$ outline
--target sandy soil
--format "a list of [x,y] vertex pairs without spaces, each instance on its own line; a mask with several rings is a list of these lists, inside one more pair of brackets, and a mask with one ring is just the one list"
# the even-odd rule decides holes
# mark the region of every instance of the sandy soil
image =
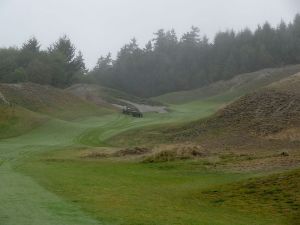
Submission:
[[133,102],[121,99],[119,100],[134,106],[135,107],[141,112],[143,113],[148,112],[167,113],[168,113],[167,108],[166,106],[154,106],[142,104],[138,104]]

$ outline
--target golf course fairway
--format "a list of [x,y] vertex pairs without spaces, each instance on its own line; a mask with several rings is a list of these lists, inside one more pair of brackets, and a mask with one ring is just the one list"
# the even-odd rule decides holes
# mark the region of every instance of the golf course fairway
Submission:
[[0,225],[79,225],[102,224],[147,225],[179,224],[184,225],[225,225],[234,224],[239,225],[252,224],[263,225],[288,224],[279,214],[268,214],[263,210],[259,213],[243,211],[233,207],[219,207],[198,195],[201,191],[208,190],[219,185],[224,185],[262,175],[247,173],[231,173],[212,171],[207,170],[201,163],[195,163],[187,161],[149,164],[127,160],[123,161],[116,161],[108,159],[85,159],[78,156],[82,150],[93,146],[108,147],[105,142],[109,138],[127,130],[153,125],[160,125],[165,123],[180,122],[203,118],[210,115],[220,107],[220,103],[197,102],[187,105],[171,107],[171,112],[166,114],[148,114],[142,119],[133,118],[116,113],[99,117],[89,117],[74,121],[66,121],[54,119],[24,135],[0,141]]

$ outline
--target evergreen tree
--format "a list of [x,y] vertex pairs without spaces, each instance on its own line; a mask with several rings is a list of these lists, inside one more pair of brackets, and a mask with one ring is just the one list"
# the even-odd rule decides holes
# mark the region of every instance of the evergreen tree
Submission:
[[97,67],[90,73],[95,77],[101,77],[98,81],[102,84],[112,87],[134,94],[142,96],[154,96],[173,91],[190,89],[199,87],[215,81],[229,79],[238,74],[257,70],[268,67],[280,66],[290,64],[300,63],[300,15],[297,15],[292,24],[286,25],[283,21],[274,29],[268,22],[259,27],[253,32],[247,28],[239,32],[235,32],[231,30],[217,33],[212,43],[210,43],[206,36],[201,37],[199,28],[195,27],[178,38],[174,30],[166,31],[162,29],[158,30],[154,35],[154,39],[148,42],[144,48],[140,48],[137,44],[135,39],[121,49],[114,63],[110,64],[110,69],[105,71],[103,70],[97,72]]
[[48,50],[50,57],[53,58],[51,61],[54,66],[53,68],[57,68],[58,70],[52,81],[52,85],[61,87],[65,87],[71,84],[75,78],[78,79],[78,76],[83,75],[86,71],[86,70],[82,54],[80,51],[76,56],[76,49],[69,38],[66,36],[64,36],[60,38],[59,37],[58,41],[53,44]]

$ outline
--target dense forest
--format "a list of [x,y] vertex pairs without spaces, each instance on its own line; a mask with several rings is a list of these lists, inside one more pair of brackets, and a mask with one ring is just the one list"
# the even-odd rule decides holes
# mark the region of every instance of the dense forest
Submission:
[[296,15],[293,23],[289,24],[282,22],[275,28],[266,23],[262,26],[260,26],[254,31],[247,29],[237,32],[230,30],[217,33],[212,44],[206,36],[201,36],[198,28],[194,27],[188,32],[178,38],[174,30],[168,31],[160,30],[155,33],[155,38],[147,43],[148,44],[143,48],[138,47],[136,39],[132,39],[130,43],[125,45],[119,52],[116,59],[112,61],[110,53],[105,57],[100,58],[96,67],[89,74],[96,82],[137,95],[146,97],[159,95],[167,92],[197,88],[206,84],[219,80],[226,80],[238,74],[246,72],[250,72],[268,67],[275,67],[290,64],[300,63],[300,15]]
[[25,42],[21,48],[12,47],[0,49],[0,82],[8,83],[31,82],[50,85],[63,88],[68,86],[82,78],[86,72],[84,61],[81,52],[76,53],[76,49],[68,37],[63,36],[46,50],[41,50],[39,42],[36,38],[32,38]]
[[257,70],[268,67],[275,67],[290,64],[300,63],[300,15],[296,15],[294,21],[289,24],[282,22],[276,27],[272,27],[268,22],[253,31],[247,29],[237,32],[231,30],[217,33],[212,43],[205,35],[200,35],[199,28],[193,27],[179,38],[174,30],[166,31],[161,29],[155,33],[154,39],[149,41],[142,49],[134,38],[119,51],[116,59],[112,59],[111,54],[100,58],[94,69],[88,72],[85,67],[82,54],[78,52],[68,37],[64,36],[60,38],[46,50],[41,50],[38,40],[33,38],[24,43],[21,48],[13,47],[0,49],[0,82],[12,83],[25,82],[32,82],[51,85],[63,88],[77,82],[91,82],[118,89],[138,96],[149,97],[159,95],[167,92],[197,88],[215,81],[229,79],[238,74]]

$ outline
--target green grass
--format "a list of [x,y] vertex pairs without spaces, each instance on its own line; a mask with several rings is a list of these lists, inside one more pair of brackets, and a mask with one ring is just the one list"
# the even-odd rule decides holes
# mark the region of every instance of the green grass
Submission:
[[[162,114],[152,114],[145,120],[145,124],[139,124],[143,126],[133,126],[129,128],[131,129],[120,130],[119,134],[116,134],[107,138],[106,144],[115,145],[127,145],[131,146],[136,145],[151,145],[159,143],[164,142],[166,137],[166,128],[171,129],[174,127],[179,127],[184,124],[204,118],[209,116],[216,112],[216,111],[225,104],[221,101],[196,101],[180,105],[168,105],[172,113]],[[99,134],[99,130],[95,130],[90,133],[86,136],[91,137],[96,136],[92,134]]]
[[0,141],[0,159],[1,163],[0,168],[0,198],[1,202],[0,207],[0,224],[11,225],[37,225],[41,224],[50,225],[64,224],[68,225],[81,224],[100,224],[97,221],[92,219],[87,215],[78,207],[64,200],[38,184],[31,178],[23,174],[22,171],[16,172],[16,166],[24,160],[32,157],[33,154],[49,151],[66,146],[72,145],[74,136],[79,135],[86,127],[83,125],[57,120],[52,120],[40,127],[24,135],[14,138]]
[[84,117],[93,116],[101,116],[107,114],[111,114],[112,110],[106,106],[98,106],[86,101],[85,101],[62,90],[47,86],[29,83],[22,84],[0,84],[0,93],[4,100],[0,99],[0,139],[17,136],[25,133],[41,125],[52,118],[56,118],[66,120],[73,120]]
[[[145,118],[141,119],[137,119],[114,113],[109,115],[104,115],[100,117],[90,117],[73,121],[65,121],[57,119],[51,119],[47,122],[25,134],[17,137],[0,141],[0,186],[1,190],[0,195],[1,204],[0,209],[0,224],[11,225],[37,225],[44,224],[48,225],[67,224],[103,224],[94,220],[90,215],[91,211],[82,212],[82,206],[71,201],[62,193],[57,193],[55,190],[59,187],[53,186],[50,187],[45,184],[41,185],[30,177],[39,178],[32,172],[39,171],[38,164],[32,163],[37,167],[25,176],[21,165],[29,160],[37,154],[51,152],[55,150],[68,148],[75,149],[85,144],[92,145],[95,137],[96,144],[105,143],[106,139],[123,131],[156,123],[177,121],[175,119],[188,120],[183,113],[173,114],[147,114]],[[65,171],[61,170],[60,175],[66,174],[67,166]],[[197,113],[191,112],[194,119]],[[76,177],[76,173],[71,176]],[[73,172],[78,173],[75,169]],[[83,175],[88,177],[88,174]],[[74,184],[74,187],[78,185]]]
[[84,159],[80,157],[81,150],[93,146],[107,146],[108,140],[121,133],[153,126],[164,126],[168,124],[179,124],[208,116],[217,110],[223,102],[215,102],[204,101],[180,105],[171,105],[172,112],[168,114],[162,114],[148,113],[142,120],[114,113],[100,116],[88,117],[70,121],[55,119],[50,120],[39,127],[21,136],[0,141],[0,224],[11,225],[55,225],[59,224],[68,225],[109,224],[136,225],[177,225],[225,225],[230,224],[241,225],[250,224],[265,225],[288,224],[280,213],[268,214],[266,209],[259,214],[251,208],[247,211],[241,209],[237,207],[217,207],[206,198],[199,199],[199,195],[202,191],[213,190],[217,187],[247,180],[258,174],[244,173],[224,173],[207,170],[202,163],[190,161],[148,164],[134,161],[114,160],[109,159],[105,160]]
[[202,190],[212,189],[217,186],[247,179],[254,175],[248,174],[210,172],[197,163],[187,162],[178,162],[158,164],[150,164],[105,160],[98,161],[94,160],[85,160],[72,157],[75,151],[66,151],[65,153],[59,152],[53,152],[39,157],[23,165],[20,169],[29,174],[44,186],[79,206],[98,220],[113,224],[133,225],[152,224],[159,225],[168,224],[211,225],[234,224],[238,225],[251,224],[283,224],[281,216],[276,214],[267,216],[248,211],[242,211],[238,208],[224,207],[219,208],[209,202],[197,199],[195,194]]
[[48,190],[36,183],[36,181],[29,177],[15,171],[15,170],[8,166],[8,163],[3,163],[0,167],[0,176],[1,180],[0,185],[0,197],[1,201],[0,208],[0,225],[41,225],[39,224],[47,225],[53,225],[62,224],[66,225],[89,224],[93,225],[100,224],[99,222],[93,219],[88,215],[82,212],[82,210],[77,206],[62,199]]
[[43,123],[49,119],[45,116],[41,115],[37,113],[32,112],[21,107],[11,107],[4,105],[0,105],[0,139],[12,137],[20,135],[25,133],[39,126]]
[[262,178],[257,178],[235,183],[234,184],[218,186],[214,189],[208,190],[201,193],[199,191],[198,200],[207,200],[219,207],[230,208],[238,208],[246,213],[250,209],[256,213],[260,213],[264,212],[269,215],[280,214],[284,216],[288,224],[299,224],[300,220],[300,169],[273,175]]

